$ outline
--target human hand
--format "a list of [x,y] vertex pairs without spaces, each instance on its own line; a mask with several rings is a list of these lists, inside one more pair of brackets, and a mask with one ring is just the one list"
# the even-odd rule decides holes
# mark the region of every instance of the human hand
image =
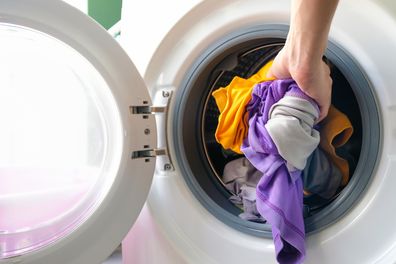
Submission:
[[298,51],[294,47],[290,48],[286,43],[285,47],[278,53],[268,74],[279,79],[291,78],[295,80],[297,84],[301,89],[303,91],[317,102],[320,110],[318,122],[324,119],[327,115],[331,102],[332,80],[330,76],[330,70],[327,64],[323,61],[321,56],[316,56],[316,58],[309,56],[305,56]]

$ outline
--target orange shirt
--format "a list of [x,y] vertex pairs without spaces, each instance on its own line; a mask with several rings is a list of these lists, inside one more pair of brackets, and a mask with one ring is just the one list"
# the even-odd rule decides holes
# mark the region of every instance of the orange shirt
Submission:
[[271,66],[273,61],[270,61],[260,69],[257,73],[246,79],[237,76],[236,75],[228,86],[217,89],[212,94],[220,112],[218,120],[218,124],[215,135],[217,142],[221,144],[224,149],[230,149],[237,153],[242,154],[240,150],[243,140],[247,136],[248,128],[248,114],[245,108],[251,99],[251,94],[253,89],[256,84],[267,81],[274,80],[274,78],[268,78],[267,74]]
[[347,116],[333,106],[331,106],[327,116],[321,123],[320,135],[321,135],[320,146],[327,154],[340,171],[342,175],[342,181],[341,185],[344,186],[348,183],[349,179],[349,166],[348,161],[340,157],[336,154],[335,149],[344,145],[350,138],[353,132],[353,128],[351,123]]

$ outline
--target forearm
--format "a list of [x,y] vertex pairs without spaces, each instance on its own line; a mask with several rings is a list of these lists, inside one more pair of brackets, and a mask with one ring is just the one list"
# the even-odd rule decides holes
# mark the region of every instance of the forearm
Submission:
[[297,64],[292,66],[299,67],[302,65],[308,65],[315,61],[321,60],[322,57],[327,45],[328,36],[332,19],[338,3],[338,0],[292,0],[290,24],[290,29],[286,45],[288,45],[291,53],[289,55],[293,60],[293,64]]
[[330,76],[330,69],[322,60],[323,55],[327,46],[328,36],[332,19],[334,14],[339,0],[292,0],[291,11],[290,28],[284,48],[279,53],[275,58],[269,73],[269,76],[275,77],[280,79],[293,78],[301,89],[318,103],[321,111],[319,120],[321,120],[326,116],[330,105],[331,97],[332,80]]

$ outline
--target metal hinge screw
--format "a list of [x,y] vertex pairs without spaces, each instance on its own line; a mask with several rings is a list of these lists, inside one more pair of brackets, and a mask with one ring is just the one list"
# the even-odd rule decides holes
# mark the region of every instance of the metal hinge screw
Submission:
[[170,96],[170,92],[168,91],[162,91],[163,98],[164,97],[169,97]]

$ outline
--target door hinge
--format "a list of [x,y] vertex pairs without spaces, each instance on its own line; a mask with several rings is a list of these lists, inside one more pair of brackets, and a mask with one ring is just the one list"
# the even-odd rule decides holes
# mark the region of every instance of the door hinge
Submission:
[[[157,127],[158,134],[157,137],[157,144],[158,144],[155,148],[147,146],[149,148],[145,149],[132,152],[132,159],[140,158],[144,158],[146,162],[149,162],[151,158],[155,157],[157,162],[156,163],[157,169],[164,171],[169,171],[174,169],[171,158],[168,151],[168,144],[166,136],[167,127],[168,121],[167,123],[168,106],[173,94],[173,88],[169,89],[164,88],[157,91],[154,96],[153,100],[154,106],[145,105],[137,106],[130,106],[130,113],[134,115],[141,115],[143,119],[148,119],[152,116],[155,116]],[[149,103],[146,100],[145,103]]]
[[133,151],[132,154],[131,158],[133,159],[142,158],[156,157],[158,156],[167,155],[167,151],[164,149],[146,149],[148,150],[143,150]]
[[131,114],[149,114],[162,113],[166,113],[167,109],[167,107],[165,106],[159,106],[161,107],[155,106],[130,106],[130,110]]

